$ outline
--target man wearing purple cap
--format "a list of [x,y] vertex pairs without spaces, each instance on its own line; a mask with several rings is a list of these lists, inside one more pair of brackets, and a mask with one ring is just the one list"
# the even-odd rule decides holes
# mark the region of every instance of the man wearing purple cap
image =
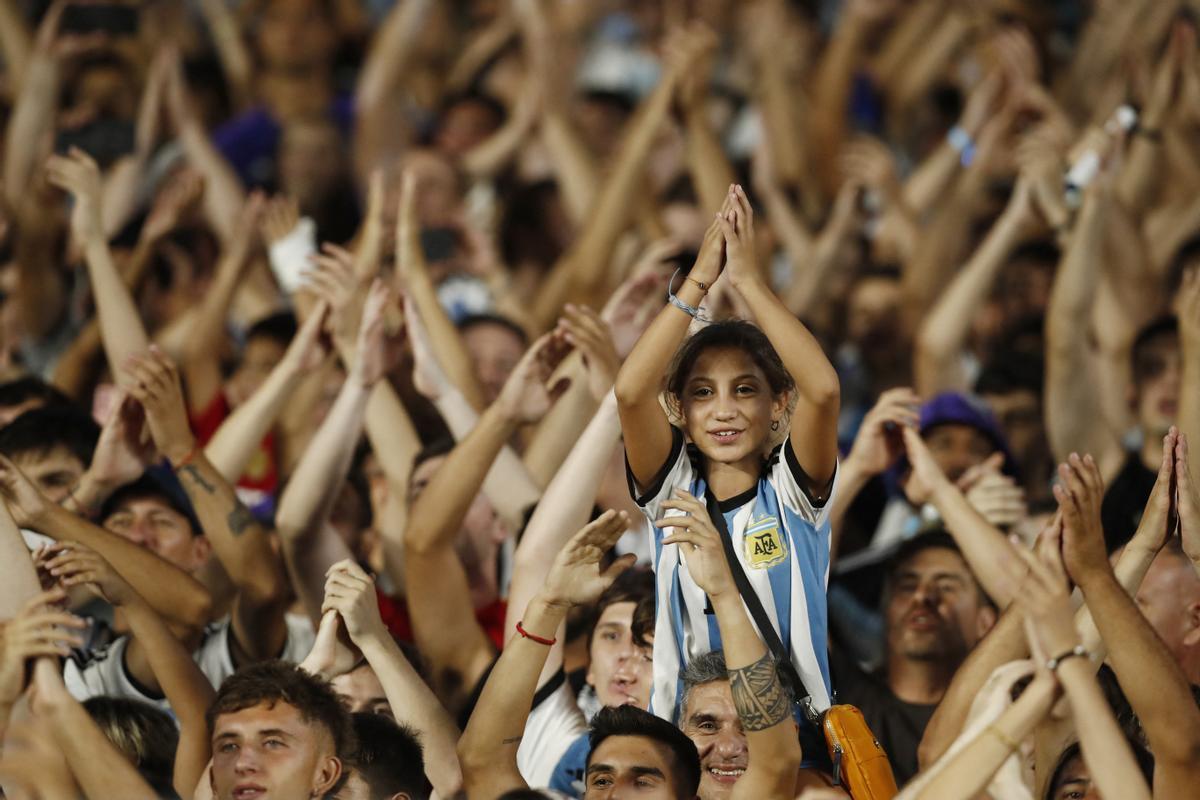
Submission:
[[938,523],[936,511],[926,505],[928,489],[912,478],[902,457],[900,427],[917,427],[941,470],[968,493],[968,498],[988,520],[999,526],[1010,526],[1026,516],[1023,493],[1011,476],[1016,466],[999,426],[984,402],[975,396],[946,392],[922,404],[911,389],[903,388],[886,391],[864,419],[849,455],[842,464],[841,480],[846,488],[836,500],[833,521],[835,538],[840,534],[840,522],[853,499],[873,479],[895,468],[902,493],[887,503],[870,545],[872,550],[884,550]]

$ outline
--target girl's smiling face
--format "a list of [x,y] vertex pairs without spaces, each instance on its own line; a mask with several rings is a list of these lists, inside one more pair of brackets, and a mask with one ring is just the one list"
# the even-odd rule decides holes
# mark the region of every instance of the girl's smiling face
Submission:
[[708,459],[722,463],[731,464],[762,457],[771,434],[772,423],[782,418],[786,410],[787,394],[774,395],[763,369],[742,349],[735,347],[713,347],[702,352],[697,358],[688,376],[679,400],[686,433]]

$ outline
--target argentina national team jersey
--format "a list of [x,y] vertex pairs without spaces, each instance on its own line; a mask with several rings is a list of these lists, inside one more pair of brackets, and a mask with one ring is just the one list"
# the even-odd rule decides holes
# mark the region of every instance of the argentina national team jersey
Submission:
[[[734,548],[745,573],[761,601],[818,711],[829,708],[831,691],[827,646],[827,588],[830,559],[830,501],[836,488],[836,478],[823,504],[814,502],[805,488],[807,481],[788,440],[772,453],[756,486],[744,494],[721,503]],[[651,523],[663,515],[661,504],[672,497],[675,489],[684,489],[703,502],[706,488],[702,470],[703,456],[693,447],[685,447],[682,431],[674,428],[671,454],[652,485],[640,491],[627,467],[631,493],[646,516],[653,548],[656,585],[656,610],[651,711],[675,723],[682,691],[681,669],[695,657],[722,647],[716,617],[710,611],[707,596],[691,577],[678,545],[661,544],[670,529],[657,529]]]

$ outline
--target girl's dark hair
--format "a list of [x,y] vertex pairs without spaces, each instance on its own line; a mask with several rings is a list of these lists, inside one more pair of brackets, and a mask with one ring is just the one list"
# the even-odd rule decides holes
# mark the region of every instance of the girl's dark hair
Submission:
[[699,357],[708,350],[718,348],[735,348],[744,352],[763,372],[773,394],[778,395],[794,389],[794,382],[775,349],[761,329],[746,320],[732,319],[711,323],[686,340],[677,352],[668,371],[666,390],[672,403],[678,403],[683,396],[686,383]]

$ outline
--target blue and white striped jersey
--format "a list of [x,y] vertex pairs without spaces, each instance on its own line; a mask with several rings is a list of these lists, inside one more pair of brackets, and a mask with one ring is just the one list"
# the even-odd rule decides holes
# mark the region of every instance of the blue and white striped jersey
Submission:
[[[836,478],[824,503],[816,504],[807,491],[808,482],[788,440],[773,451],[755,488],[720,503],[736,554],[790,656],[817,710],[822,711],[830,706],[831,687],[827,648],[827,589],[830,561],[830,501],[836,488]],[[703,456],[695,447],[685,446],[682,431],[674,429],[671,454],[653,484],[641,492],[629,472],[630,490],[646,517],[653,547],[653,564],[656,577],[656,617],[651,711],[675,723],[682,686],[679,676],[683,667],[694,657],[721,648],[719,629],[704,592],[692,579],[678,545],[662,545],[662,539],[670,532],[650,524],[662,516],[661,504],[679,487],[704,500]]]

